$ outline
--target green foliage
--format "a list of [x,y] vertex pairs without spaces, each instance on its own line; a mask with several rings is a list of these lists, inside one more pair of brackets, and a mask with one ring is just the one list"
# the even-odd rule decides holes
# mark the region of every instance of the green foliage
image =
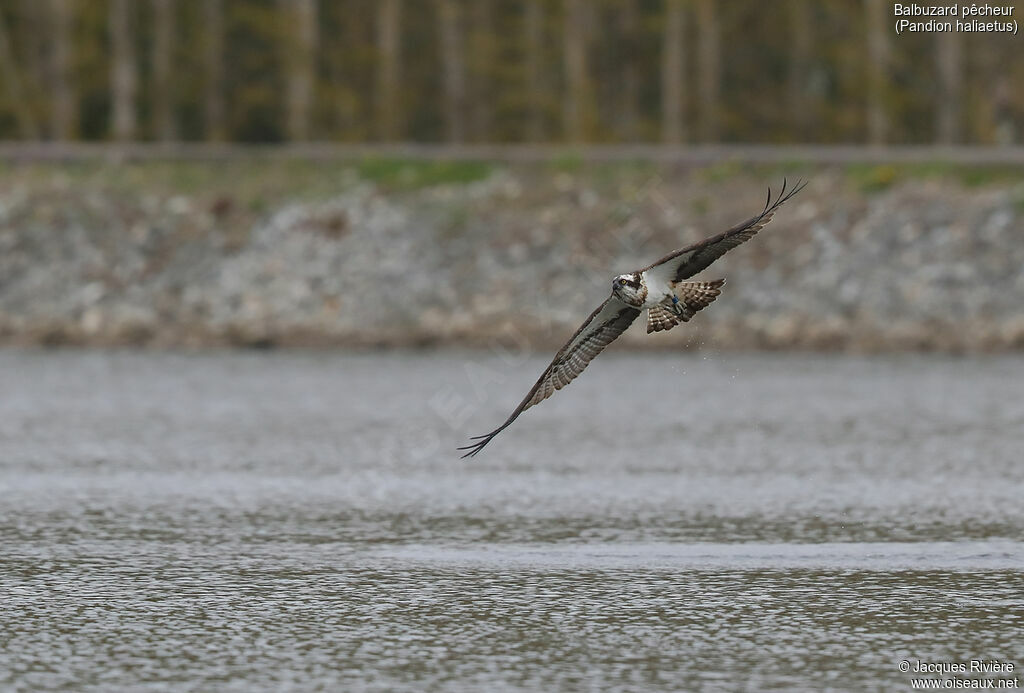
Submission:
[[1005,166],[967,166],[956,168],[960,182],[967,187],[977,187],[999,182],[1021,180],[1022,172],[1019,167]]
[[735,177],[743,172],[745,169],[744,165],[737,161],[732,160],[728,160],[720,163],[709,166],[701,170],[701,177],[706,181],[710,183],[715,183]]
[[874,193],[884,191],[894,184],[900,177],[900,170],[894,165],[887,164],[883,165],[856,165],[848,167],[847,173],[861,192],[868,193]]
[[446,184],[465,184],[485,179],[490,175],[491,165],[478,161],[429,161],[394,158],[368,158],[361,161],[357,167],[358,174],[363,179],[391,189],[413,189]]
[[846,167],[847,176],[860,191],[868,193],[880,192],[903,180],[919,180],[938,179],[954,181],[965,187],[978,187],[996,183],[1017,181],[1021,180],[1022,174],[1020,167],[995,165],[964,165],[948,162],[937,161],[928,163],[912,164],[853,165]]
[[563,154],[553,157],[550,162],[550,167],[556,171],[566,173],[575,173],[581,170],[584,165],[584,161],[581,155],[577,152],[568,151]]

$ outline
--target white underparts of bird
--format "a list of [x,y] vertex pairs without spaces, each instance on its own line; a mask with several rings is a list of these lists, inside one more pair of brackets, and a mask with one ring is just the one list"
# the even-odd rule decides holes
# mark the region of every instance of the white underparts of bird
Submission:
[[617,276],[613,279],[611,295],[593,312],[560,350],[523,400],[502,425],[489,433],[471,438],[475,442],[457,449],[468,451],[462,457],[474,456],[527,409],[541,402],[576,378],[599,353],[627,329],[643,310],[647,309],[647,332],[668,331],[681,322],[687,322],[699,311],[711,304],[719,295],[726,280],[688,281],[730,250],[750,239],[771,221],[777,209],[807,185],[799,181],[788,193],[786,181],[774,201],[770,188],[764,209],[758,214],[726,231],[671,253],[643,269]]

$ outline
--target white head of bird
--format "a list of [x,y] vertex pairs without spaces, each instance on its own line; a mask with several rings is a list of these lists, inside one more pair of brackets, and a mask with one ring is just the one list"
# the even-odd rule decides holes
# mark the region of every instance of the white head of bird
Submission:
[[642,306],[647,296],[647,287],[645,286],[640,273],[618,275],[613,281],[613,285],[612,290],[614,295],[627,304],[638,307]]

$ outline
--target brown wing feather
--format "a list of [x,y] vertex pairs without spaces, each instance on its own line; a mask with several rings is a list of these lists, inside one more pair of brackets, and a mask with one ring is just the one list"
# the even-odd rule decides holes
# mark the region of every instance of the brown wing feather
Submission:
[[457,449],[469,451],[463,457],[474,456],[495,437],[527,409],[539,403],[575,379],[599,353],[627,329],[641,311],[626,304],[613,296],[608,299],[593,312],[560,350],[520,404],[502,425],[487,434],[470,438],[477,442]]
[[802,189],[807,184],[799,182],[790,192],[786,193],[786,180],[774,204],[770,188],[764,209],[761,213],[722,233],[700,241],[663,257],[641,271],[661,270],[663,265],[668,272],[667,279],[671,281],[682,281],[702,271],[727,252],[750,239],[771,221],[776,210]]

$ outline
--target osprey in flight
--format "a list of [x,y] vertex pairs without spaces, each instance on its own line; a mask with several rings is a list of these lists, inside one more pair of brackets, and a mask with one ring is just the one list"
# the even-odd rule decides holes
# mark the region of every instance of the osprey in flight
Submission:
[[457,449],[469,451],[462,457],[474,456],[527,409],[541,402],[576,378],[599,353],[627,329],[646,307],[648,314],[647,333],[668,330],[681,322],[687,322],[697,312],[711,304],[720,293],[724,279],[709,281],[684,281],[705,269],[729,250],[750,239],[771,221],[776,210],[804,187],[800,182],[787,194],[785,180],[782,189],[773,203],[770,188],[764,209],[761,213],[722,233],[673,252],[641,270],[617,276],[613,279],[611,296],[593,312],[560,350],[523,400],[502,425],[487,434],[470,438],[476,442]]

